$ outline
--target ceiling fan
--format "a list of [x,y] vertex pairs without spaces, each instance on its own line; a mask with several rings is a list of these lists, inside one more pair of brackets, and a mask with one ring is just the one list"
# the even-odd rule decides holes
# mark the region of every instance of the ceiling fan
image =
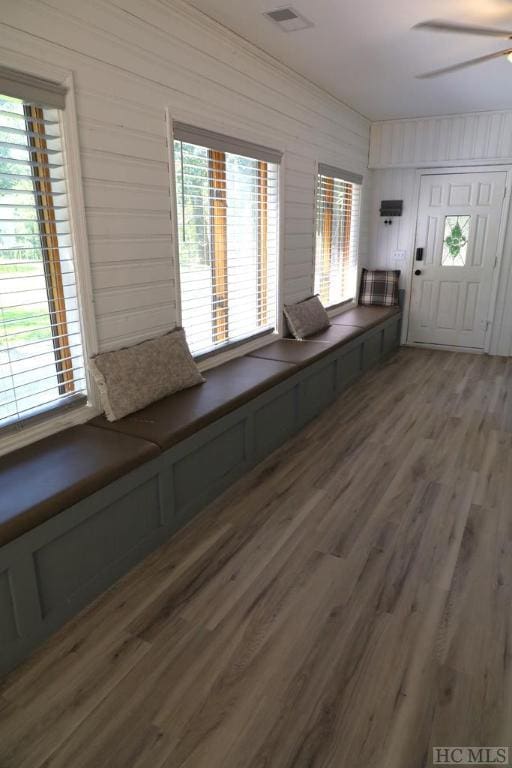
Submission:
[[[419,23],[412,28],[418,30],[429,30],[437,32],[467,34],[500,38],[512,41],[512,32],[490,28],[447,22],[440,20],[433,20]],[[512,63],[512,47],[506,49],[472,59],[466,61],[461,63],[416,76],[419,79],[427,79],[450,73],[495,59],[502,57],[507,57]]]

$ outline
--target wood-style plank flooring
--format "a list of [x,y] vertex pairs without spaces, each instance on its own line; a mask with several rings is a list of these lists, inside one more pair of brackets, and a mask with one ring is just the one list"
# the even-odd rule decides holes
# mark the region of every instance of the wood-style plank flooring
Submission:
[[512,363],[505,359],[404,348],[384,366],[368,374],[307,429],[266,460],[56,636],[0,687],[0,767],[5,768],[414,768],[431,764],[432,745],[512,745]]

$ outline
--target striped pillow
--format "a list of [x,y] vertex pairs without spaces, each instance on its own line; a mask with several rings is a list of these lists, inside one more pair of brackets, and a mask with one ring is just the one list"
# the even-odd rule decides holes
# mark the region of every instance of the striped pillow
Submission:
[[359,300],[359,304],[364,305],[370,305],[391,306],[399,304],[399,282],[400,270],[374,270],[362,269],[361,282]]

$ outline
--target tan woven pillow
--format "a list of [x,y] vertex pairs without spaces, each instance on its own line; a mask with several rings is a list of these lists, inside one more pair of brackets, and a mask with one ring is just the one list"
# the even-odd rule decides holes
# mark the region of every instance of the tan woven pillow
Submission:
[[99,354],[89,361],[90,370],[98,386],[106,416],[109,421],[115,421],[177,391],[197,385],[205,381],[191,356],[183,329],[175,329],[166,335],[115,351]]
[[316,295],[298,303],[284,306],[284,313],[288,323],[289,329],[295,338],[301,340],[330,326],[330,322],[327,313],[318,296]]

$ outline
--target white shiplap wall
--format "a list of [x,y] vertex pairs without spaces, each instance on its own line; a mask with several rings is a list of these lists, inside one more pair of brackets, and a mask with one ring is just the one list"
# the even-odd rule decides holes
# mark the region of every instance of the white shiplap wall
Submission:
[[371,130],[371,143],[369,167],[377,169],[387,168],[434,167],[452,165],[479,165],[512,162],[512,111],[499,111],[430,118],[407,119],[373,123]]
[[[370,161],[371,170],[368,185],[370,216],[369,237],[369,251],[372,265],[376,267],[400,268],[402,272],[402,284],[408,290],[413,263],[414,235],[416,226],[419,173],[423,168],[444,170],[449,168],[474,170],[486,166],[509,167],[512,163],[512,111],[501,111],[409,120],[402,120],[374,123],[371,128]],[[510,211],[500,271],[495,314],[492,319],[493,327],[490,349],[493,354],[512,355],[512,304],[510,297],[512,290],[512,222]],[[404,203],[403,217],[394,220],[391,227],[385,226],[379,212],[381,199],[402,199]],[[402,264],[397,259],[398,252],[405,252],[405,260]]]
[[[5,65],[63,80],[71,71],[74,77],[96,326],[100,351],[115,348],[165,331],[177,322],[165,115],[168,108],[171,115],[284,150],[282,297],[289,302],[306,297],[313,288],[314,198],[316,162],[321,161],[366,174],[370,125],[364,118],[178,0],[19,0],[3,4],[0,22],[0,61]],[[365,261],[368,216],[363,214],[361,250]]]

